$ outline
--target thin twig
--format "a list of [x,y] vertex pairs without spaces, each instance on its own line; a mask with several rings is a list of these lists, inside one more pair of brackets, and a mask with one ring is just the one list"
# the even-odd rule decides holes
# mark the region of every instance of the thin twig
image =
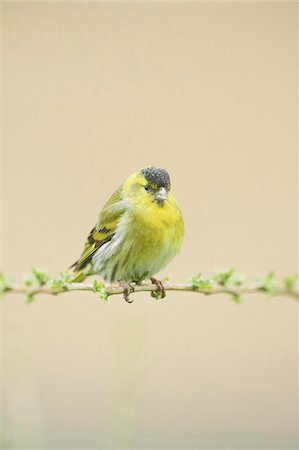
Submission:
[[[207,289],[197,288],[191,284],[186,284],[163,282],[166,291],[176,291],[187,292],[205,295],[226,294],[230,296],[238,297],[249,294],[266,293],[264,287],[251,286],[233,287],[217,286]],[[39,294],[56,295],[68,292],[79,291],[86,291],[95,292],[95,288],[93,284],[75,283],[65,283],[62,289],[57,291],[53,290],[49,285],[45,285],[36,287],[16,286],[18,285],[10,286],[6,293],[22,294],[29,298]],[[299,292],[286,289],[287,288],[278,288],[267,294],[270,296],[285,296],[290,297],[298,301],[299,299]],[[107,298],[114,295],[123,294],[125,288],[117,284],[112,284],[103,287]],[[134,293],[147,292],[156,292],[160,289],[154,284],[150,284],[144,283],[140,285],[133,284],[134,289]]]

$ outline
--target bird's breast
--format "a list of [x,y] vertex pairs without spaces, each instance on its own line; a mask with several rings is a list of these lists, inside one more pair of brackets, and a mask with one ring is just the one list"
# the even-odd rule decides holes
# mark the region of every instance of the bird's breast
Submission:
[[181,243],[184,229],[182,217],[181,213],[177,205],[167,201],[163,204],[159,204],[155,202],[146,208],[139,208],[132,213],[131,220],[130,231],[141,244],[142,248],[157,249],[157,252],[170,244],[176,246],[176,242]]
[[158,272],[163,267],[175,256],[181,245],[184,230],[182,217],[179,209],[176,205],[166,204],[162,206],[154,204],[146,208],[128,209],[121,219],[112,240],[99,249],[93,260],[96,272],[101,274],[110,281],[120,280],[129,281],[147,278]]

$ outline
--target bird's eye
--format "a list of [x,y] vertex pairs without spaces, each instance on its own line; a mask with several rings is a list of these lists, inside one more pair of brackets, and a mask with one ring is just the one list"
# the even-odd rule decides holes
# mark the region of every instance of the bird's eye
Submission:
[[147,192],[148,191],[150,190],[150,186],[149,185],[145,185],[144,188]]

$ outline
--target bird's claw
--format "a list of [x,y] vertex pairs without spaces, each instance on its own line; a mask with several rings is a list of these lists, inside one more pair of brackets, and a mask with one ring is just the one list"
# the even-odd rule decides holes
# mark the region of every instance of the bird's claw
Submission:
[[158,291],[161,295],[161,298],[165,298],[166,294],[166,291],[164,286],[162,282],[162,281],[152,277],[151,279],[150,277],[151,282],[157,286],[157,290],[157,291],[154,291],[151,292],[151,296],[156,298],[155,292],[156,293]]
[[131,303],[133,302],[133,298],[131,301],[130,297],[129,297],[132,292],[134,292],[134,288],[130,283],[122,282],[120,283],[124,290],[123,294],[123,298],[127,301],[125,302]]

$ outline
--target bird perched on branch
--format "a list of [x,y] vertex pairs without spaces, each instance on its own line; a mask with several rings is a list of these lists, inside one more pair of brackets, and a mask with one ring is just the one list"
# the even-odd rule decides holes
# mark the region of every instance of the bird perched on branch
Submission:
[[184,231],[184,226],[181,211],[170,189],[170,178],[168,173],[165,169],[157,167],[146,167],[130,176],[114,193],[105,205],[100,214],[97,222],[87,238],[83,252],[79,260],[71,266],[74,270],[74,276],[73,281],[81,281],[91,274],[98,274],[111,283],[118,282],[124,286],[124,298],[129,301],[129,295],[134,289],[131,283],[139,283],[145,279],[149,279],[156,284],[164,298],[165,292],[162,282],[152,277],[161,270],[175,255],[181,247]]

